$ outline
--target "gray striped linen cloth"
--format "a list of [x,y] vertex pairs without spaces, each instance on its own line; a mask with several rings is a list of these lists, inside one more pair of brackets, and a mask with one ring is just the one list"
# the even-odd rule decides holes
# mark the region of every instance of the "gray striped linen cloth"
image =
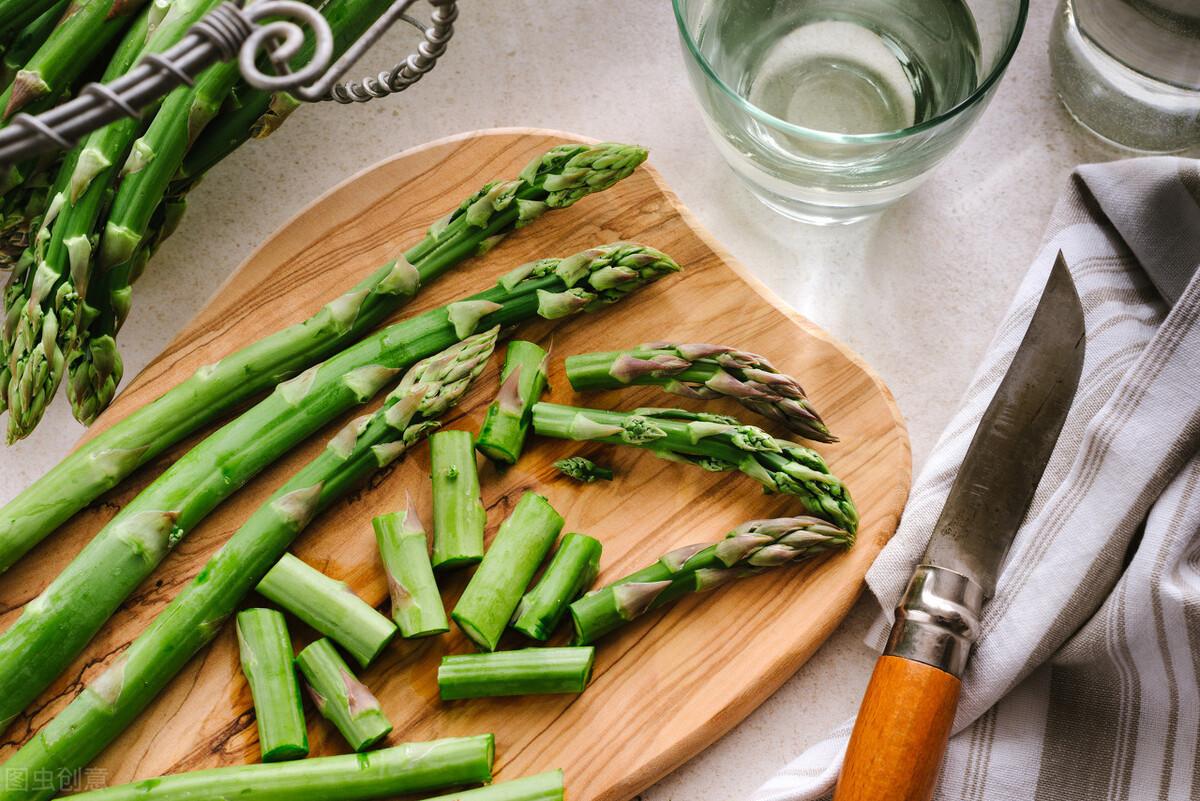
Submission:
[[[1200,172],[1196,161],[1158,157],[1079,167],[1056,208],[1044,242],[958,411],[914,485],[900,528],[871,569],[866,582],[883,610],[867,641],[882,649],[895,605],[924,548],[983,411],[1012,359],[1059,250],[1066,256],[1084,305],[1088,340],[1084,371],[1072,411],[1000,578],[997,594],[984,610],[981,637],[963,682],[963,694],[935,798],[958,801],[1099,801],[1200,798],[1200,277]],[[753,801],[797,801],[827,797],[837,778],[852,719],[783,768],[754,794]]]

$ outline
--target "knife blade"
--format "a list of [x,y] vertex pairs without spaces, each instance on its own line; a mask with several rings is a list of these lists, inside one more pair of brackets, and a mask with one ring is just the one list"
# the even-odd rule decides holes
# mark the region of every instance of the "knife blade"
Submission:
[[833,801],[927,801],[931,798],[956,711],[963,673],[978,632],[983,603],[993,594],[1004,559],[1032,501],[1071,407],[1082,371],[1086,342],[1083,308],[1064,258],[1060,251],[1021,344],[980,421],[935,527],[923,558],[900,601],[887,647],[876,665],[851,736]]

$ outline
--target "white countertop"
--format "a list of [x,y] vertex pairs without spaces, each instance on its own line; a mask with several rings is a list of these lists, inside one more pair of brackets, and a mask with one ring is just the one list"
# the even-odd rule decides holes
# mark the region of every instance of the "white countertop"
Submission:
[[[738,184],[711,145],[683,70],[669,1],[619,0],[593,4],[523,0],[473,0],[462,3],[458,32],[442,65],[415,88],[396,98],[352,108],[329,105],[302,111],[269,140],[251,143],[218,169],[192,195],[189,215],[137,286],[134,310],[121,338],[128,376],[136,375],[252,249],[308,202],[347,176],[405,148],[454,133],[497,126],[536,126],[647,145],[653,161],[689,207],[726,247],[786,301],[856,349],[889,383],[909,424],[916,469],[920,468],[968,381],[1039,242],[1051,209],[1073,165],[1117,156],[1078,129],[1054,98],[1045,51],[1054,1],[1035,0],[1025,38],[990,108],[957,152],[919,191],[877,219],[854,227],[818,229],[787,221],[768,212]],[[643,795],[644,801],[727,801],[744,797],[771,772],[854,711],[874,660],[861,642],[873,605],[862,600],[844,625],[797,675],[729,735]],[[64,455],[81,432],[61,396],[32,440],[0,452],[0,502],[5,502]]]

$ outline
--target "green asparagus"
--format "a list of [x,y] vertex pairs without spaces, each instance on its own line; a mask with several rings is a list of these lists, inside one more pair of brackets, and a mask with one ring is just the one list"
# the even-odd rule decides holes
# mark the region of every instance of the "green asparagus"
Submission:
[[575,390],[614,389],[634,384],[659,386],[668,392],[687,398],[705,400],[723,397],[733,398],[746,407],[787,427],[792,433],[821,442],[836,442],[797,380],[780,372],[764,357],[727,346],[704,344],[649,343],[627,351],[572,355],[566,359],[566,374]]
[[296,663],[304,676],[315,705],[321,715],[334,724],[354,751],[362,752],[382,741],[392,730],[392,725],[384,713],[376,697],[355,677],[329,639],[321,639],[311,644],[297,655]]
[[0,0],[0,42],[7,43],[12,41],[21,31],[41,15],[55,6],[58,0]]
[[572,602],[581,596],[592,584],[598,575],[602,546],[597,539],[577,533],[568,533],[563,537],[560,547],[538,583],[523,597],[515,613],[513,628],[533,639],[543,641],[551,636]]
[[483,651],[494,651],[526,588],[558,537],[564,521],[543,496],[527,491],[517,504],[509,518],[502,523],[491,545],[450,616],[465,634]]
[[493,461],[514,465],[521,454],[529,426],[530,410],[546,390],[547,383],[546,364],[549,355],[535,343],[515,339],[509,344],[501,377],[501,385],[498,397],[489,407],[476,444],[478,450]]
[[805,516],[748,522],[734,529],[716,544],[688,546],[668,552],[654,564],[575,601],[570,608],[575,630],[574,643],[589,644],[649,611],[662,607],[690,593],[707,591],[736,579],[833,550],[848,548],[853,542],[853,535],[819,518]]
[[[68,665],[127,596],[204,517],[261,470],[335,418],[369,399],[399,370],[454,343],[458,338],[444,306],[388,327],[280,386],[267,398],[207,438],[171,466],[113,518],[47,588],[25,608],[18,619],[0,638],[0,728],[20,711]],[[569,290],[551,265],[474,297],[502,305],[480,321],[483,328],[511,325],[538,316],[560,316],[560,308],[547,309],[547,298],[570,292],[590,298],[584,303],[571,302],[570,312],[588,311],[618,301],[639,287],[679,269],[668,257],[645,247],[623,243],[599,249],[589,272],[577,280],[592,291],[576,286]],[[638,278],[602,291],[590,283],[591,272],[602,273],[615,259],[639,264]]]
[[[329,442],[325,450],[270,497],[206,564],[196,577],[127,649],[122,657],[92,682],[4,765],[25,775],[72,776],[119,735],[203,646],[211,640],[237,605],[284,554],[313,516],[356,488],[378,470],[392,463],[436,426],[436,419],[459,401],[492,354],[496,334],[494,330],[473,337],[413,367],[367,423],[355,419]],[[45,801],[54,793],[49,787],[37,791],[0,794],[0,801]]]
[[554,465],[562,474],[582,483],[593,483],[599,480],[612,481],[614,474],[612,470],[598,465],[589,459],[576,456],[555,461]]
[[375,517],[373,522],[377,543],[387,576],[390,591],[392,618],[405,638],[420,638],[449,632],[449,624],[430,561],[427,534],[410,500],[407,511]]
[[27,23],[4,50],[3,69],[0,79],[0,86],[4,91],[12,84],[18,71],[25,66],[51,35],[62,18],[70,0],[52,0],[53,4],[46,8],[36,17]]
[[259,738],[262,762],[284,761],[308,756],[309,748],[304,715],[291,642],[283,615],[276,610],[257,608],[240,611],[235,619],[241,665],[251,689]]
[[432,564],[435,569],[444,570],[478,563],[483,556],[486,511],[482,502],[472,435],[468,431],[439,431],[430,441],[431,467],[433,490],[433,547]]
[[564,801],[565,790],[562,771],[558,770],[465,791],[440,796],[426,801]]
[[689,463],[714,472],[739,470],[759,482],[769,491],[796,496],[810,513],[828,520],[852,533],[857,529],[858,514],[846,488],[815,451],[790,441],[774,438],[760,428],[744,424],[732,417],[688,412],[675,409],[640,409],[633,412],[614,412],[540,403],[533,409],[533,423],[536,434],[579,441],[592,441],[645,448],[662,458]]
[[441,699],[445,701],[476,698],[544,694],[581,693],[586,687],[590,677],[594,660],[594,649],[590,647],[559,647],[555,648],[529,648],[524,650],[444,656],[438,672],[438,682]]
[[[564,208],[579,199],[578,189],[557,188],[576,181],[581,169],[587,172],[581,184],[599,192],[628,175],[645,157],[645,151],[635,147],[607,144],[590,146],[566,145],[550,150],[525,170],[515,201],[489,215],[485,211],[496,202],[478,208],[491,189],[481,190],[427,235],[422,242],[305,321],[271,335],[197,371],[191,378],[90,440],[0,510],[0,571],[4,570],[82,508],[169,447],[286,378],[300,372],[358,340],[406,302],[422,286],[476,253],[482,244],[532,221],[533,204],[545,203],[547,208]],[[608,298],[620,290],[605,289],[602,294]],[[466,209],[476,209],[467,221]]]
[[290,554],[285,554],[256,587],[260,594],[293,614],[316,630],[337,642],[363,667],[368,666],[397,634],[397,626],[361,599],[343,582],[332,579]]
[[[363,801],[490,781],[495,748],[492,734],[405,744],[365,754],[332,756],[275,764],[244,765],[169,775],[76,795],[80,801],[197,801],[201,799],[238,799],[242,801],[327,801],[333,797],[342,801]],[[554,797],[548,792],[542,795],[485,797],[484,801],[522,801]],[[30,780],[19,775],[13,780],[22,783]],[[9,787],[8,794],[19,792],[19,788]]]

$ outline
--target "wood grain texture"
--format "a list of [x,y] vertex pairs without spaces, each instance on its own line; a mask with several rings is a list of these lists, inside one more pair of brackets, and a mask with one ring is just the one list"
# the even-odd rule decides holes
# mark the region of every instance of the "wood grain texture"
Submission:
[[[552,214],[430,287],[405,311],[407,315],[482,289],[517,264],[619,239],[639,240],[668,252],[687,269],[614,308],[557,326],[545,322],[524,326],[519,334],[563,354],[626,346],[662,338],[724,342],[763,353],[800,378],[842,443],[820,448],[850,488],[863,514],[858,543],[849,553],[740,583],[649,616],[601,643],[593,684],[583,696],[503,699],[443,704],[437,700],[436,667],[442,655],[469,650],[461,634],[395,644],[361,677],[375,691],[395,725],[392,742],[492,731],[496,734],[501,779],[562,766],[574,801],[625,801],[706,747],[753,710],[807,659],[850,609],[873,557],[895,529],[910,484],[910,451],[903,422],[886,387],[856,356],[809,322],[787,310],[704,233],[649,166],[614,189]],[[159,394],[199,367],[270,331],[302,319],[395,253],[419,239],[427,225],[490,178],[513,176],[536,154],[573,136],[525,129],[464,135],[407,152],[351,179],[298,215],[245,263],[156,361],[132,382],[96,426],[101,429]],[[557,476],[552,461],[575,452],[595,456],[601,447],[538,440],[513,470],[481,470],[490,537],[525,489],[544,492],[574,530],[591,534],[605,543],[601,582],[641,567],[669,548],[717,538],[740,521],[798,512],[792,499],[764,496],[750,479],[686,468],[633,449],[606,449],[600,458],[618,471],[618,482],[582,487]],[[141,718],[95,763],[108,783],[258,759],[249,690],[239,668],[232,626],[189,665]],[[1,761],[60,709],[139,632],[267,495],[323,446],[324,436],[304,445],[236,495],[177,547],[60,680],[3,737]],[[388,592],[369,523],[372,516],[400,508],[407,490],[429,520],[428,450],[424,447],[315,521],[294,551],[384,609]],[[39,592],[113,514],[187,448],[184,442],[77,517],[6,574],[0,586],[0,626],[10,626],[22,605]],[[551,365],[552,400],[623,409],[669,402],[653,388],[575,396],[558,359]],[[476,430],[498,383],[496,359],[447,426]],[[336,733],[314,714],[309,717],[313,755],[345,751]],[[462,591],[464,574],[444,586],[448,607]],[[704,408],[742,415],[741,407],[722,401]],[[299,643],[312,635],[293,625]]]
[[842,773],[833,797],[834,801],[929,801],[934,791],[956,710],[961,684],[958,678],[935,667],[894,656],[882,656],[877,663],[865,694],[848,747]]

